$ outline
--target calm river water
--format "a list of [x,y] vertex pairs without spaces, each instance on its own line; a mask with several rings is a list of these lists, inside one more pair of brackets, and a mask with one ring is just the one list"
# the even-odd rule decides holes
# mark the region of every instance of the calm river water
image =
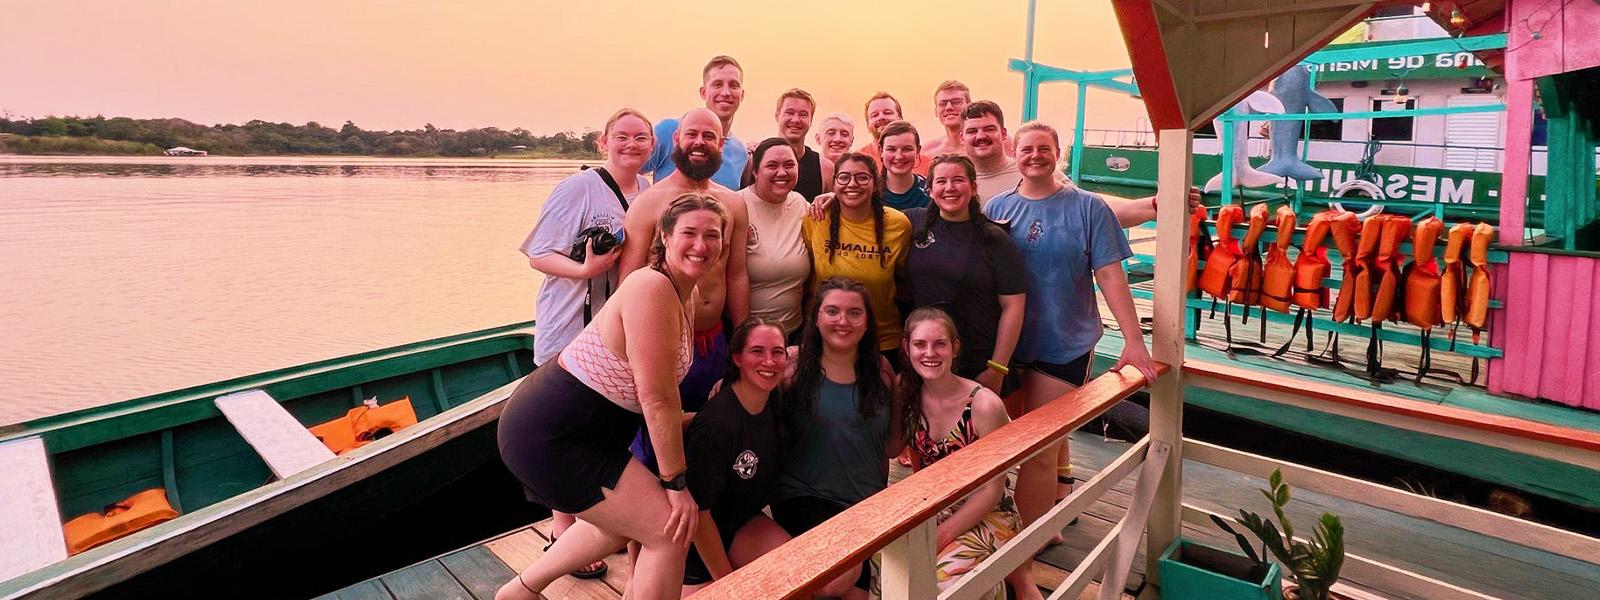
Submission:
[[0,425],[297,364],[531,319],[539,278],[516,248],[534,223],[545,195],[578,164],[570,161],[416,160],[289,158],[140,158],[0,156],[0,391]]

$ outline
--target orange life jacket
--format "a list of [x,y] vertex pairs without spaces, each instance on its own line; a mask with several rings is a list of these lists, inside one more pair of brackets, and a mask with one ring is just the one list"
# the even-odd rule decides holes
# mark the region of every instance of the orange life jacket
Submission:
[[1186,276],[1186,293],[1192,294],[1198,288],[1199,270],[1199,262],[1201,258],[1202,248],[1201,240],[1205,221],[1207,216],[1207,210],[1203,209],[1192,211],[1189,224],[1189,243]]
[[1295,276],[1295,269],[1287,254],[1298,223],[1298,217],[1292,208],[1286,204],[1279,207],[1275,213],[1276,227],[1276,238],[1273,245],[1268,248],[1264,269],[1261,303],[1265,308],[1281,312],[1287,313],[1292,301],[1292,292]]
[[1231,290],[1230,274],[1233,266],[1241,254],[1239,244],[1233,237],[1232,229],[1235,224],[1243,220],[1243,211],[1240,205],[1220,206],[1216,222],[1217,240],[1208,256],[1199,280],[1199,288],[1215,298],[1224,299]]
[[1461,260],[1461,253],[1474,228],[1471,224],[1462,223],[1450,228],[1443,257],[1445,267],[1442,273],[1440,293],[1441,303],[1441,319],[1443,323],[1456,323],[1464,312],[1465,286],[1464,266]]
[[1437,325],[1442,324],[1440,308],[1441,302],[1441,276],[1433,253],[1439,237],[1443,231],[1443,223],[1435,217],[1431,217],[1417,224],[1412,240],[1413,248],[1413,259],[1406,269],[1403,309],[1403,316],[1406,321],[1426,331]]
[[310,428],[310,432],[336,454],[341,454],[362,446],[418,422],[409,396],[399,400],[378,406],[374,401],[351,409],[344,416]]
[[163,488],[153,488],[136,493],[125,500],[108,505],[103,511],[85,514],[72,519],[63,525],[69,555],[74,555],[179,516],[169,503]]
[[1340,291],[1333,310],[1333,317],[1336,322],[1345,322],[1353,318],[1356,283],[1356,274],[1359,270],[1359,264],[1356,260],[1357,252],[1357,237],[1363,225],[1354,213],[1342,211],[1330,218],[1330,230],[1343,265],[1341,274]]
[[1323,281],[1331,273],[1331,265],[1327,258],[1327,252],[1324,243],[1329,234],[1333,220],[1338,213],[1331,211],[1324,211],[1314,216],[1307,227],[1299,255],[1293,265],[1293,283],[1292,302],[1297,306],[1311,311],[1326,306],[1329,295],[1323,286]]
[[1382,226],[1382,235],[1375,264],[1380,276],[1377,290],[1373,297],[1371,309],[1371,319],[1375,321],[1387,320],[1396,316],[1396,296],[1399,291],[1403,257],[1401,246],[1409,239],[1413,225],[1409,218],[1397,215],[1388,215]]
[[1376,215],[1362,222],[1359,237],[1359,245],[1353,259],[1346,258],[1346,276],[1341,285],[1341,304],[1343,304],[1343,296],[1349,295],[1351,299],[1350,314],[1352,322],[1359,323],[1371,317],[1375,287],[1374,275],[1378,273],[1375,267],[1375,263],[1381,238],[1385,215]]
[[1264,202],[1253,207],[1250,213],[1247,232],[1241,245],[1242,251],[1241,259],[1234,264],[1230,274],[1233,290],[1230,298],[1233,302],[1248,306],[1260,304],[1264,276],[1259,241],[1266,228],[1268,210]]
[[1478,335],[1486,326],[1491,283],[1488,262],[1488,248],[1495,235],[1494,226],[1479,222],[1473,229],[1468,259],[1474,269],[1468,283],[1466,307],[1463,321],[1474,330],[1474,343],[1477,343]]

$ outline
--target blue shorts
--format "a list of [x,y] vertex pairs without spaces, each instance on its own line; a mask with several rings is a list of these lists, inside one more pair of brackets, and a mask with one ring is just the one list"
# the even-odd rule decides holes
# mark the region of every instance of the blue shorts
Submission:
[[[693,343],[695,356],[683,380],[678,386],[683,409],[687,413],[697,412],[707,401],[715,384],[726,374],[730,360],[728,342],[723,327],[719,324],[715,328],[695,333]],[[659,474],[655,453],[650,444],[646,428],[641,426],[630,449],[636,458],[654,473]]]

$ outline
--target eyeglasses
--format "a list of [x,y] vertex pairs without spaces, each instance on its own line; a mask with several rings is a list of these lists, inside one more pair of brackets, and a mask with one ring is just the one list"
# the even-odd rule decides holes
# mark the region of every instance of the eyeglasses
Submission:
[[820,312],[823,316],[836,321],[842,318],[850,323],[860,323],[865,320],[866,314],[863,309],[842,309],[832,306],[825,306],[820,309]]
[[845,184],[853,181],[858,184],[871,184],[874,180],[873,174],[867,173],[856,173],[840,172],[835,175],[835,182],[839,184]]

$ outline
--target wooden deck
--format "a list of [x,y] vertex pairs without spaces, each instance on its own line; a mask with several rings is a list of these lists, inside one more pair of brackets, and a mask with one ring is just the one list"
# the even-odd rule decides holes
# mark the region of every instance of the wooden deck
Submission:
[[[1480,534],[1308,491],[1297,490],[1288,508],[1290,518],[1308,528],[1323,511],[1339,514],[1345,524],[1347,554],[1386,563],[1490,598],[1588,598],[1600,585],[1600,566],[1539,551]],[[548,541],[549,520],[322,596],[315,600],[414,600],[431,599],[489,600],[499,586],[539,557]],[[1130,504],[1133,481],[1130,476],[1064,531],[1066,543],[1043,550],[1034,566],[1036,579],[1044,590],[1053,590],[1093,547],[1120,520]],[[1271,509],[1256,490],[1266,486],[1263,479],[1187,460],[1184,473],[1186,503],[1213,512],[1232,515],[1240,507],[1265,514]],[[618,553],[607,558],[609,573],[603,580],[588,581],[562,577],[545,592],[551,599],[619,600],[629,572],[626,558]],[[1072,457],[1077,476],[1086,479],[1127,449],[1128,444],[1080,431],[1073,436]],[[1344,575],[1345,591],[1359,598],[1416,598],[1394,590],[1385,580],[1370,578],[1348,563]],[[1226,549],[1235,549],[1235,542],[1212,527],[1186,524],[1184,536]],[[1130,599],[1146,591],[1142,542],[1123,596]],[[905,468],[894,465],[891,480],[905,476]],[[1099,589],[1092,585],[1082,597],[1091,598]]]

